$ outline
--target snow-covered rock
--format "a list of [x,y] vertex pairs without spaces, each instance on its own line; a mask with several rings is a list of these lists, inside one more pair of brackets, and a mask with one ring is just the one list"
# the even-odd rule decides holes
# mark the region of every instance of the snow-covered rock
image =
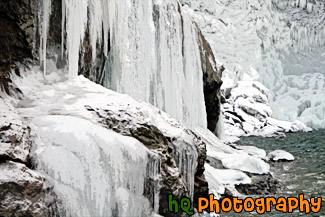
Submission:
[[267,158],[272,161],[293,161],[295,160],[294,156],[290,153],[283,150],[276,150],[272,152],[270,152],[267,156]]
[[246,184],[250,184],[251,182],[251,180],[248,175],[239,170],[225,169],[216,169],[212,167],[209,165],[207,165],[206,168],[207,174],[209,174],[214,177],[215,180],[224,185],[233,185]]
[[222,157],[221,161],[225,168],[234,169],[235,169],[255,174],[265,174],[269,173],[270,169],[270,167],[267,163],[260,159],[252,156],[240,154],[234,154],[230,155],[226,155]]
[[16,111],[14,107],[10,103],[5,101],[1,96],[2,94],[0,96],[0,158],[6,160],[4,159],[10,160],[8,159],[19,161],[24,163],[28,163],[29,159],[29,154],[31,147],[29,137],[30,129],[25,125],[24,125]]
[[272,105],[272,98],[268,89],[262,84],[256,81],[238,81],[235,87],[229,90],[226,94],[226,103],[223,104],[225,120],[225,126],[226,134],[238,136],[250,136],[250,135],[271,137],[272,136],[283,136],[287,132],[297,132],[301,131],[306,132],[312,130],[300,121],[290,122],[277,120],[273,118]]
[[262,159],[266,157],[266,151],[262,149],[258,148],[254,146],[236,146],[237,149],[242,150],[250,155],[257,157]]
[[0,216],[34,216],[38,217],[45,216],[60,216],[60,211],[58,208],[58,201],[53,189],[53,185],[47,182],[45,177],[39,173],[30,169],[23,164],[10,161],[0,164]]

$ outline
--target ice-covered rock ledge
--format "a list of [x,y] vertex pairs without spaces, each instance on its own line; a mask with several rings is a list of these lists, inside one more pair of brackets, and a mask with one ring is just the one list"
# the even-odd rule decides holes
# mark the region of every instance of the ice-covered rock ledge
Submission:
[[225,128],[226,134],[236,136],[254,136],[277,137],[285,136],[284,133],[295,132],[307,132],[313,130],[298,120],[294,122],[282,121],[273,118],[272,103],[271,95],[268,89],[262,84],[256,81],[238,81],[235,87],[227,86],[227,81],[223,89],[225,96],[225,102],[223,105],[225,120]]
[[[256,183],[248,174],[254,174],[258,176],[268,176],[270,167],[261,157],[265,156],[255,149],[255,153],[236,149],[223,143],[208,129],[198,128],[193,132],[185,128],[167,114],[146,103],[140,103],[126,95],[120,94],[93,83],[81,76],[69,81],[59,77],[57,73],[48,76],[44,79],[41,73],[29,71],[27,77],[24,72],[21,77],[14,77],[13,81],[21,90],[24,94],[21,99],[13,97],[5,97],[5,103],[15,105],[12,109],[20,112],[17,117],[21,118],[30,125],[33,141],[33,163],[42,174],[55,185],[55,193],[60,196],[63,206],[67,213],[76,216],[102,216],[107,213],[111,214],[145,216],[155,213],[164,214],[168,206],[165,196],[170,193],[180,196],[188,196],[194,198],[208,194],[208,190],[220,197],[229,191],[234,195],[244,195],[237,188],[241,185],[249,185],[253,189]],[[209,165],[204,166],[207,154]]]
[[64,73],[55,73],[48,76],[44,79],[42,73],[29,71],[20,77],[13,78],[13,83],[19,87],[24,95],[20,98],[6,97],[6,102],[11,102],[24,120],[30,125],[33,138],[33,161],[37,169],[50,179],[55,186],[57,194],[61,196],[64,209],[73,216],[102,216],[119,214],[121,216],[148,216],[152,212],[166,214],[168,207],[167,195],[172,194],[178,197],[186,196],[191,198],[208,195],[208,185],[203,174],[206,155],[206,144],[191,131],[186,129],[168,115],[149,104],[137,102],[129,96],[117,93],[94,83],[81,76],[68,81],[64,78]]

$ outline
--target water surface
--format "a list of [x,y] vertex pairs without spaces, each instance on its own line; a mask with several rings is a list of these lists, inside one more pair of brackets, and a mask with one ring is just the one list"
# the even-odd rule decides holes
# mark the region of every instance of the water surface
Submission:
[[[322,209],[319,213],[315,214],[294,213],[290,214],[275,212],[262,215],[265,216],[285,217],[286,216],[291,217],[302,216],[325,217],[325,130],[318,130],[308,133],[299,133],[287,134],[287,138],[269,138],[255,137],[241,138],[243,143],[261,148],[267,151],[267,153],[274,150],[281,149],[292,153],[296,159],[294,162],[286,163],[274,163],[271,170],[275,178],[281,181],[286,188],[275,197],[283,196],[288,197],[292,196],[296,197],[303,192],[305,198],[316,197],[323,197]],[[260,216],[254,213],[230,214],[230,213],[225,216]]]

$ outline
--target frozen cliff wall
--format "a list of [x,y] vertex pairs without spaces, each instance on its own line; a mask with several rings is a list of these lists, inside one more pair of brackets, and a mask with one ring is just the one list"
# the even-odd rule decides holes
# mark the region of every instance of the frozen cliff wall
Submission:
[[191,10],[193,18],[199,25],[210,44],[218,61],[225,66],[226,70],[223,74],[224,89],[230,89],[236,86],[237,81],[249,81],[254,80],[262,82],[271,92],[273,96],[273,101],[272,105],[274,117],[285,120],[292,121],[299,120],[313,127],[324,127],[324,104],[319,99],[325,92],[323,83],[324,79],[324,1],[289,1],[283,0],[275,1],[253,0],[249,1],[215,0],[186,0],[182,3]]

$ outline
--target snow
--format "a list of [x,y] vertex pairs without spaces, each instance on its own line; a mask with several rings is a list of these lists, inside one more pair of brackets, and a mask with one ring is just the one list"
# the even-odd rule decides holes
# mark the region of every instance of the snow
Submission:
[[215,169],[209,165],[207,165],[206,168],[207,174],[210,174],[223,185],[233,185],[246,184],[250,184],[252,180],[244,173],[238,170],[226,169]]
[[272,152],[270,152],[267,156],[267,158],[272,161],[278,161],[282,160],[287,161],[294,161],[295,159],[293,155],[285,151],[281,150],[276,150]]
[[252,156],[256,156],[254,157],[260,158],[262,159],[266,157],[266,154],[265,150],[258,148],[254,146],[236,146],[237,149],[242,150]]
[[269,173],[270,169],[270,167],[267,163],[260,159],[256,157],[240,154],[234,154],[230,155],[226,155],[222,157],[222,163],[225,168],[231,169],[235,169],[256,174],[265,174]]

